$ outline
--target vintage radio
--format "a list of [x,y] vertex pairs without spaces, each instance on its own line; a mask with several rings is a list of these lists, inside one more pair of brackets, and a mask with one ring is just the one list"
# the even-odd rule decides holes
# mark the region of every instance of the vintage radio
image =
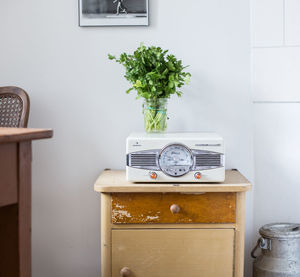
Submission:
[[127,157],[126,176],[128,181],[137,182],[220,182],[224,181],[225,177],[224,143],[222,137],[214,133],[166,133],[160,134],[132,133],[127,139],[127,146],[126,151]]

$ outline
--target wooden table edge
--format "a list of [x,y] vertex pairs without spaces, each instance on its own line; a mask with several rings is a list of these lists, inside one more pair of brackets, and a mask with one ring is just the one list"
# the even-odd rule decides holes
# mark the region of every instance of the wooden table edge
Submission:
[[31,140],[44,139],[51,138],[53,135],[53,130],[51,129],[45,129],[19,128],[0,128],[0,131],[4,130],[14,131],[14,129],[17,131],[14,133],[12,132],[4,135],[0,133],[0,143],[4,143],[15,142]]

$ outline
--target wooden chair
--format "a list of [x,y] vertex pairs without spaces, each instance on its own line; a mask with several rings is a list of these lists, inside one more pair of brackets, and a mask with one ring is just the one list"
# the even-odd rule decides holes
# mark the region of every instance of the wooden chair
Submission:
[[12,86],[7,87],[0,87],[0,127],[15,127],[26,128],[27,126],[29,114],[30,106],[30,100],[28,95],[23,89]]

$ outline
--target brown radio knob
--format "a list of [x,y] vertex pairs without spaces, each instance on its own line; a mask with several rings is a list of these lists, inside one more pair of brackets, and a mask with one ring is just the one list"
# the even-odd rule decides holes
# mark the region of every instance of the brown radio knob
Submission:
[[130,275],[130,269],[127,267],[123,267],[120,271],[120,276],[125,277],[129,277]]
[[176,214],[180,212],[180,208],[179,205],[175,204],[172,204],[170,207],[170,211],[174,214]]

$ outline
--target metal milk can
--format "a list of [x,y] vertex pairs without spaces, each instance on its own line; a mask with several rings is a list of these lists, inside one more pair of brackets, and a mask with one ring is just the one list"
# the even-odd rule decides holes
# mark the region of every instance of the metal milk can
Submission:
[[[261,237],[258,241],[254,249],[252,250],[251,255],[255,260],[253,263],[253,277],[300,277],[300,224],[282,223],[276,223],[274,224],[268,224],[263,226],[259,231]],[[255,254],[259,247],[262,250],[259,256]]]

